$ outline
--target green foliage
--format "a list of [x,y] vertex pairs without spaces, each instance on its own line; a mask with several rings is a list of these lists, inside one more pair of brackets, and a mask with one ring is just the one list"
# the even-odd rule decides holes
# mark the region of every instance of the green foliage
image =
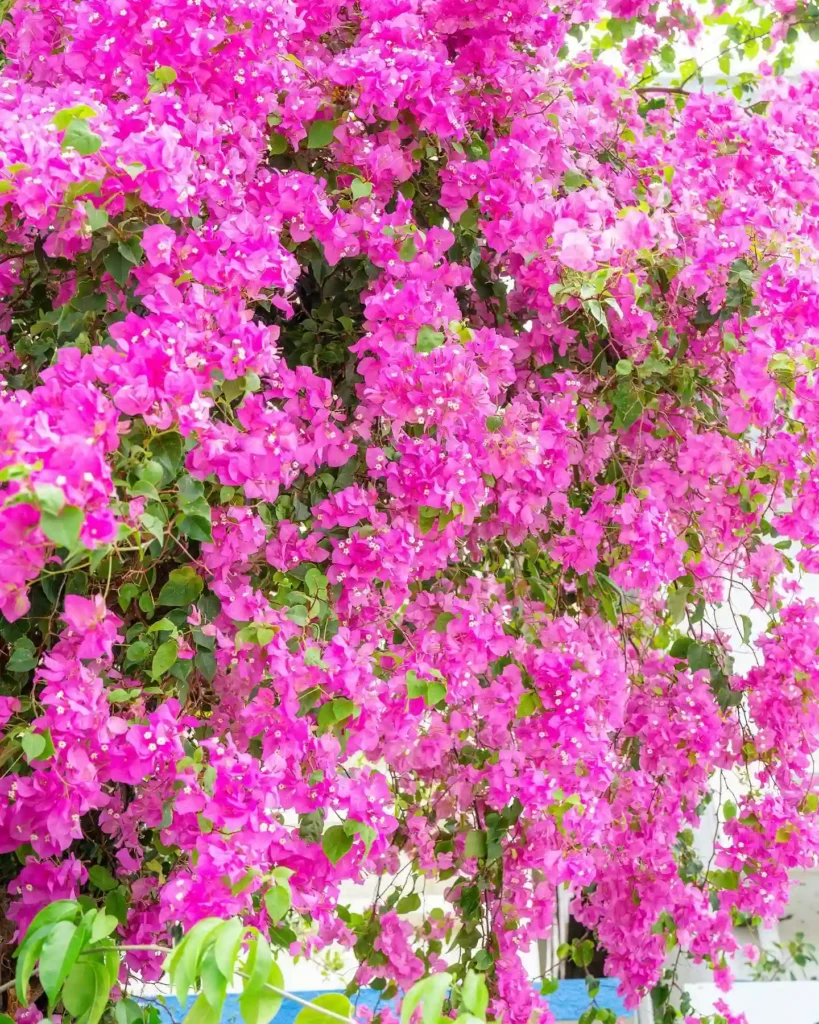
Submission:
[[349,999],[344,995],[333,993],[329,993],[315,998],[309,1006],[305,1006],[297,1015],[295,1019],[295,1024],[327,1024],[328,1020],[340,1018],[346,1021],[352,1014],[352,1009]]
[[326,147],[332,142],[337,122],[330,120],[319,120],[311,123],[308,129],[307,142],[307,149],[318,149]]
[[168,581],[162,588],[158,597],[158,604],[168,606],[185,607],[191,604],[201,593],[204,585],[203,581],[192,566],[188,565],[171,571]]
[[428,976],[415,983],[407,993],[402,1003],[401,1012],[401,1024],[409,1024],[415,1010],[420,1006],[422,1024],[437,1024],[442,1013],[445,998],[452,981],[452,976],[448,973]]
[[119,968],[119,955],[110,936],[110,923],[104,910],[84,908],[76,901],[60,901],[51,904],[36,915],[15,955],[17,961],[15,979],[17,997],[23,1005],[27,1005],[30,979],[36,968],[48,1000],[50,1013],[60,1001],[65,1009],[82,1024],[97,1024],[107,1007],[111,988],[116,984]]
[[[84,899],[53,902],[36,915],[15,955],[17,962],[15,985],[20,1003],[27,1006],[30,981],[35,971],[47,996],[49,1014],[59,1008],[80,1024],[98,1024],[111,1003],[111,990],[117,985],[123,948],[113,938],[120,920]],[[244,1024],[268,1024],[276,1015],[284,998],[293,998],[284,989],[284,979],[269,941],[254,927],[247,927],[238,917],[225,920],[209,916],[195,924],[166,955],[164,965],[173,993],[184,1006],[191,991],[198,993],[185,1018],[187,1024],[219,1024],[228,990],[236,978],[241,980],[240,1011]],[[438,1024],[447,997],[459,1011],[458,1020],[464,1024],[485,1023],[490,995],[483,975],[468,970],[459,988],[450,973],[429,975],[414,985],[403,1000],[401,1021],[406,1024],[420,1006],[423,1024]],[[297,1016],[298,1024],[325,1024],[330,1021],[350,1022],[353,1010],[347,996],[329,992],[304,1005]],[[290,907],[289,869],[274,869],[265,899],[274,924]],[[119,1000],[114,1009],[116,1024],[157,1024],[150,1011],[127,997]],[[111,892],[117,883],[104,868],[92,867],[92,883],[101,890]],[[366,825],[350,820],[345,834],[350,841],[355,834],[371,842]],[[164,947],[147,946],[160,952]]]

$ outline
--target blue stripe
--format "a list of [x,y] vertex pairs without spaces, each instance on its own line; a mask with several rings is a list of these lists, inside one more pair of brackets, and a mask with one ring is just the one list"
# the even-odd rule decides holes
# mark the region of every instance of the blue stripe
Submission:
[[[557,992],[548,997],[548,1003],[558,1021],[575,1021],[590,1005],[585,982],[577,980],[561,981]],[[617,981],[613,979],[602,979],[596,1001],[599,1006],[613,1010],[622,1015],[626,1013],[621,999],[616,995]],[[162,1006],[156,1003],[165,1024],[180,1024],[182,1016],[179,1001],[169,996],[164,1002],[166,1008],[164,1012]],[[222,1024],[241,1024],[237,995],[228,995],[222,1017]],[[276,1024],[292,1024],[300,1008],[298,1004],[285,1000],[275,1019]],[[371,989],[363,989],[353,1000],[364,1006],[375,1007],[379,1000],[379,993]],[[301,998],[308,1001],[328,992],[324,990],[293,992]],[[192,1004],[192,997],[187,1006]]]

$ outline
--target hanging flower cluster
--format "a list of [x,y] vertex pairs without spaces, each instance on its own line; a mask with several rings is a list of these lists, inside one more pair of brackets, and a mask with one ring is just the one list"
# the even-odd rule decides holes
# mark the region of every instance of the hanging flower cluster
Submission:
[[[105,906],[126,945],[161,943],[203,918],[238,916],[296,954],[350,948],[360,964],[355,982],[394,995],[448,963],[455,977],[486,971],[493,1017],[516,1024],[553,1018],[520,957],[551,930],[556,888],[569,888],[573,913],[600,947],[630,1006],[661,983],[669,950],[706,963],[727,987],[737,914],[772,922],[787,903],[789,869],[815,863],[819,836],[812,756],[819,743],[819,609],[795,580],[819,569],[819,75],[781,79],[797,30],[816,25],[815,8],[779,1],[751,24],[721,9],[705,20],[730,27],[719,69],[764,45],[772,63],[712,94],[696,92],[697,65],[685,61],[672,88],[651,85],[703,28],[688,5],[631,0],[17,0],[0,31],[5,60],[0,81],[0,654],[0,869],[11,945],[45,904],[62,897]],[[697,860],[693,833],[719,790],[722,828],[711,863]],[[341,900],[342,884],[382,876],[371,910],[354,914]],[[292,907],[282,921],[270,910],[276,868],[291,871]],[[148,980],[160,976],[160,954],[132,950],[127,965]],[[423,913],[426,880],[446,882],[447,912]],[[743,610],[733,639],[725,630],[738,601],[770,624],[757,639]],[[758,667],[737,673],[731,651],[744,641]],[[586,940],[563,952],[587,966]]]

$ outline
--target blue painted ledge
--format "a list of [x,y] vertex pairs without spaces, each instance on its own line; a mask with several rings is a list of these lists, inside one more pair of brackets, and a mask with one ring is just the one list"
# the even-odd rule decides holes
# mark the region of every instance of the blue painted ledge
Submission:
[[[575,1021],[590,1004],[584,981],[580,980],[561,981],[557,992],[548,997],[549,1004],[558,1021]],[[621,999],[616,995],[617,981],[613,979],[602,979],[596,1002],[599,1006],[615,1010],[618,1014],[627,1016]],[[183,1016],[179,1002],[174,997],[165,999],[165,1008],[155,1003],[165,1024],[180,1024]],[[222,1015],[222,1024],[241,1024],[237,995],[229,995]],[[298,1004],[285,1000],[275,1019],[275,1024],[292,1024],[300,1008]],[[379,993],[371,989],[364,989],[354,999],[361,1005],[375,1007],[379,1000]],[[294,994],[307,1001],[326,993],[326,991],[299,991]]]

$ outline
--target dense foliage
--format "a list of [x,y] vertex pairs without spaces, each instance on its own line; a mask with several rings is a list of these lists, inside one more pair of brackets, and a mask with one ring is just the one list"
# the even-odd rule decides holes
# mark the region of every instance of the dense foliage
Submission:
[[[453,982],[486,974],[490,1018],[523,1024],[548,1002],[529,982],[519,955],[551,929],[556,887],[567,885],[587,936],[561,952],[583,967],[599,947],[632,1006],[650,989],[665,1015],[680,955],[707,962],[727,985],[737,916],[771,922],[787,903],[789,868],[814,864],[819,842],[812,753],[819,744],[819,606],[803,595],[796,577],[819,570],[819,76],[783,81],[799,32],[817,33],[819,8],[787,0],[740,10],[613,0],[18,0],[3,21],[0,96],[1,307],[0,596],[2,646],[0,848],[8,956],[40,909],[58,899],[107,910],[98,938],[128,946],[166,946],[202,918],[237,918],[279,947],[314,957],[337,944],[355,950],[357,979],[392,996],[449,966]],[[705,23],[723,39],[715,94],[698,89],[706,68],[675,53],[699,39]],[[712,861],[698,861],[693,836],[710,800],[718,800],[721,827]],[[164,951],[127,949],[121,976],[160,977]],[[367,914],[340,902],[341,883],[380,877]],[[428,879],[447,882],[447,912],[426,909]],[[749,644],[758,667],[736,673],[731,650]],[[755,637],[750,604],[769,624]],[[758,73],[739,69],[731,61],[758,58]]]

